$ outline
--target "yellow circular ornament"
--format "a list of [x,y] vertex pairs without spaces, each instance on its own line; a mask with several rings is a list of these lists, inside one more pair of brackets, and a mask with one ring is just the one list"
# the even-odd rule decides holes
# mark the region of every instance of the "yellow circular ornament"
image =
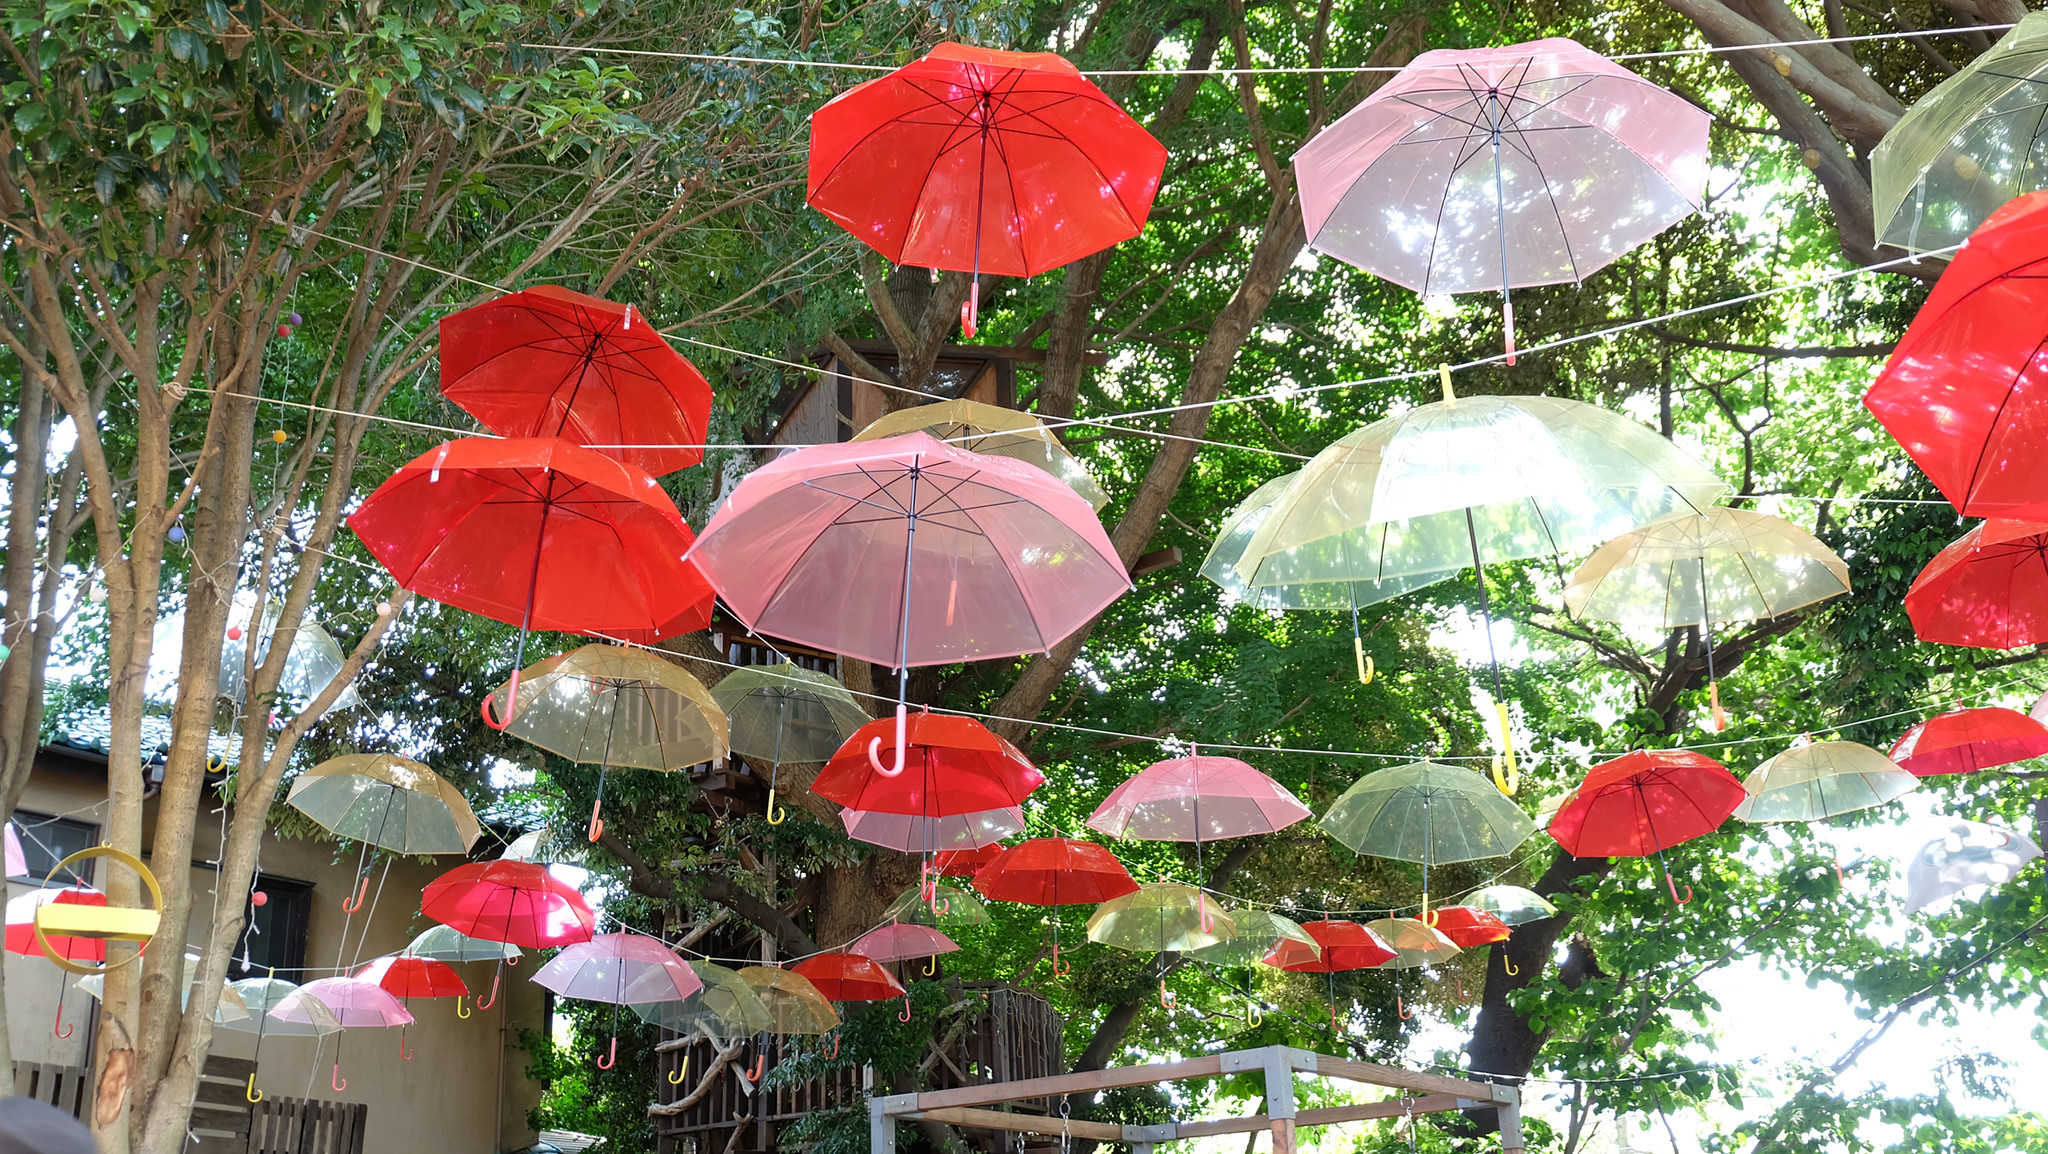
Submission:
[[106,857],[133,870],[151,893],[152,908],[138,909],[51,902],[36,909],[33,940],[46,957],[67,971],[83,975],[100,974],[136,959],[131,957],[121,963],[86,966],[60,956],[48,941],[48,936],[74,937],[147,943],[158,931],[164,906],[161,888],[148,867],[135,856],[105,845],[79,850],[54,865],[44,882],[50,885],[65,868],[82,859]]

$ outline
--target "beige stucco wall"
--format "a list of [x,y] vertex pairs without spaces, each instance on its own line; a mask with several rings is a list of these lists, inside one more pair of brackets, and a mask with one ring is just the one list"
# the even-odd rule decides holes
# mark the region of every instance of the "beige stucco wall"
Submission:
[[[409,1006],[417,1021],[404,1032],[412,1060],[401,1061],[397,1029],[348,1029],[324,1039],[265,1036],[258,1054],[255,1034],[217,1028],[215,1053],[259,1060],[257,1088],[273,1094],[368,1103],[367,1150],[385,1154],[487,1154],[526,1149],[535,1139],[524,1114],[538,1100],[539,1087],[525,1080],[526,1054],[514,1048],[520,1028],[543,1029],[544,992],[528,980],[538,962],[530,956],[521,966],[505,969],[499,1000],[489,1009],[459,1020],[453,999],[415,999]],[[355,853],[337,861],[335,842],[266,837],[259,866],[266,874],[313,883],[306,963],[311,976],[325,976],[401,949],[432,922],[418,912],[420,894],[428,882],[458,863],[451,857],[428,863],[403,858],[372,871],[370,898],[354,916],[340,907],[354,893]],[[73,988],[65,993],[66,1018],[79,1017],[80,1027],[68,1042],[50,1037],[59,971],[44,958],[6,956],[7,1015],[17,1059],[84,1065],[90,997]],[[32,777],[21,808],[98,820],[88,808],[103,797],[103,784],[40,771]],[[214,906],[214,871],[208,866],[190,866],[194,941],[204,937]],[[193,858],[216,858],[220,818],[203,812],[195,829]],[[494,967],[473,962],[455,966],[478,996],[489,997]],[[331,1084],[338,1050],[345,1090],[336,1093]]]

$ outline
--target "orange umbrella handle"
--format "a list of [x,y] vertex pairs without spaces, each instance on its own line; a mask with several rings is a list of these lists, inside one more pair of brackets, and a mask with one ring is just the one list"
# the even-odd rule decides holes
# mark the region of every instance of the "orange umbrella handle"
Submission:
[[502,720],[494,720],[491,710],[494,694],[487,694],[480,704],[482,718],[486,725],[496,730],[502,731],[508,727],[516,710],[516,695],[520,684],[521,670],[514,669],[507,687],[508,715]]
[[360,911],[367,896],[369,878],[366,873],[362,878],[358,891],[352,900],[344,900],[342,906],[343,912],[351,914]]

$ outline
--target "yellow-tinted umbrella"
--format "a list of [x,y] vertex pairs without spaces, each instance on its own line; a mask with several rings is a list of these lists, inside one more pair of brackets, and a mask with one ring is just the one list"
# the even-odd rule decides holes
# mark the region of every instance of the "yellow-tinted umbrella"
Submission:
[[709,692],[728,718],[731,753],[772,761],[768,816],[770,824],[781,824],[774,798],[782,762],[825,762],[863,725],[873,719],[837,680],[787,661],[779,665],[741,668],[725,676]]
[[1440,963],[1458,955],[1461,951],[1448,937],[1416,918],[1388,918],[1367,922],[1367,928],[1380,936],[1398,956],[1382,964],[1384,969],[1412,968]]
[[821,1035],[839,1025],[840,1019],[832,1004],[807,978],[787,970],[764,966],[750,966],[739,970],[740,977],[750,986],[769,1018],[768,1031],[781,1034]]
[[746,1035],[772,1029],[776,1021],[742,972],[708,962],[691,961],[689,965],[703,983],[702,988],[683,999],[657,1002],[627,1003],[629,1009],[646,1021],[677,1033],[688,1033],[699,1030],[709,1037],[729,1037]]
[[1217,966],[1240,966],[1263,961],[1282,940],[1298,943],[1312,957],[1321,957],[1322,945],[1304,928],[1292,920],[1269,911],[1254,909],[1231,910],[1230,916],[1237,932],[1235,938],[1189,951],[1189,957]]
[[1067,484],[1099,511],[1109,500],[1082,463],[1060,444],[1059,439],[1032,414],[967,400],[953,400],[907,407],[882,416],[853,437],[855,441],[873,440],[919,431],[974,452],[1011,458],[1035,465]]
[[1743,783],[1747,796],[1734,812],[1734,816],[1753,823],[1820,820],[1843,813],[1883,805],[1919,787],[1920,779],[1871,747],[1848,741],[1820,741],[1792,747],[1758,766]]
[[[487,723],[578,764],[600,764],[600,781],[588,835],[595,842],[604,828],[599,817],[605,777],[612,765],[671,773],[725,755],[729,744],[726,716],[700,681],[676,665],[639,649],[596,643],[530,665],[487,701]],[[516,682],[517,696],[502,727],[489,714],[506,717],[508,689]]]
[[1133,952],[1184,952],[1217,945],[1235,939],[1238,931],[1231,915],[1216,901],[1193,887],[1171,883],[1150,883],[1135,891],[1099,905],[1086,925],[1089,940]]
[[[294,782],[286,800],[332,833],[362,842],[364,859],[372,845],[405,854],[465,853],[481,835],[481,827],[461,792],[426,766],[410,759],[382,754],[353,754],[330,759],[302,772]],[[360,906],[368,885],[368,873],[363,873],[353,903]]]

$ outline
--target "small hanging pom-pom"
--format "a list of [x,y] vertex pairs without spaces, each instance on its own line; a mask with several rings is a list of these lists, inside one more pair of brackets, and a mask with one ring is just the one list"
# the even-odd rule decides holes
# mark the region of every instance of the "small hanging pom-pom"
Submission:
[[267,893],[258,889],[252,893],[250,901],[252,906],[260,908],[266,905],[268,901]]
[[375,609],[376,614],[381,618],[390,616],[393,612],[393,607],[389,601],[381,601],[376,604]]
[[89,600],[96,603],[103,603],[107,598],[107,593],[105,587],[100,585],[94,585],[90,590],[88,594]]
[[1817,170],[1821,162],[1821,155],[1818,150],[1810,148],[1805,150],[1802,155],[1802,161],[1807,168]]
[[302,324],[303,320],[302,315],[295,311],[289,314],[289,324],[296,326]]
[[4,662],[11,654],[11,648],[3,643],[0,643],[0,662]]
[[231,641],[237,641],[241,640],[243,634],[241,629],[236,626],[230,626],[226,633],[227,638]]
[[282,445],[288,441],[288,434],[283,429],[272,431],[271,439],[274,443]]
[[183,542],[186,538],[186,534],[182,526],[175,524],[169,528],[167,535],[168,539],[175,543]]
[[277,328],[277,336],[287,338],[291,336],[293,330],[291,324],[280,324]]

